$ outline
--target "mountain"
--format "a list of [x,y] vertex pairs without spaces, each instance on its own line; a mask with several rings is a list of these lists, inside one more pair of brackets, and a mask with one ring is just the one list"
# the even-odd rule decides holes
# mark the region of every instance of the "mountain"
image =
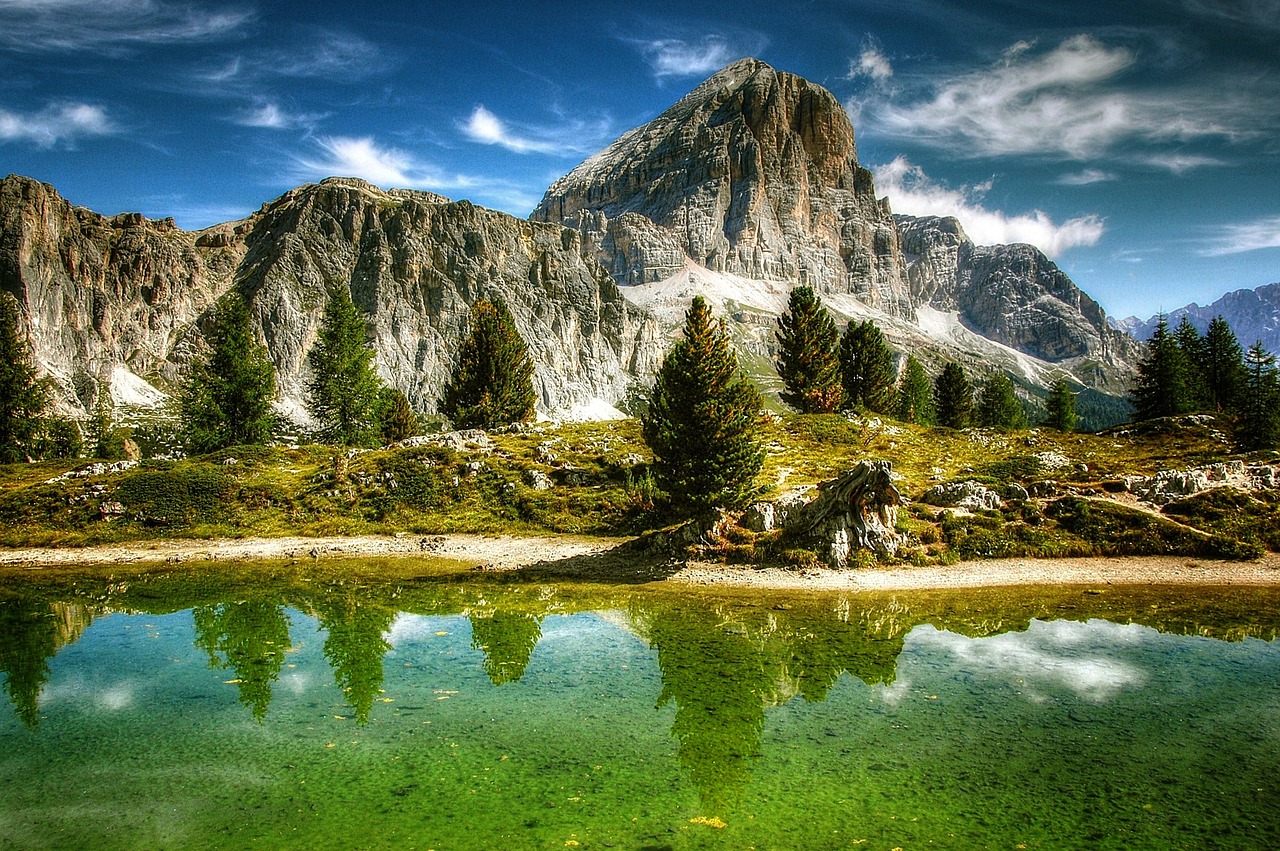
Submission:
[[[1209,305],[1203,306],[1193,303],[1164,314],[1172,327],[1176,326],[1184,313],[1202,334],[1214,318],[1221,315],[1226,319],[1241,343],[1246,348],[1259,339],[1271,353],[1280,353],[1280,283],[1273,283],[1253,289],[1241,289],[1226,294]],[[1136,317],[1129,317],[1114,323],[1140,340],[1148,340],[1154,332],[1160,318],[1157,314],[1144,321]]]
[[650,372],[663,347],[646,317],[627,303],[602,267],[586,259],[574,233],[421,192],[382,190],[358,179],[336,178],[291,190],[246,219],[191,233],[132,213],[108,218],[68,203],[51,186],[11,175],[0,182],[0,287],[21,305],[36,362],[57,384],[64,407],[74,413],[89,410],[105,389],[116,403],[159,404],[203,346],[201,322],[217,299],[234,287],[243,293],[277,371],[283,406],[302,417],[307,352],[315,338],[329,288],[344,287],[367,316],[380,374],[422,410],[431,410],[448,377],[456,344],[477,299],[504,297],[536,363],[535,385],[542,411],[594,410],[621,397],[632,377]]

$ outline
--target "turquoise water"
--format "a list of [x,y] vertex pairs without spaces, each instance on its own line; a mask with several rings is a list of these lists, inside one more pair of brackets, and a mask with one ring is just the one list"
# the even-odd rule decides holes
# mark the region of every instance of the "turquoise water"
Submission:
[[1280,596],[1265,589],[1041,590],[893,595],[678,594],[649,588],[490,582],[455,576],[348,581],[281,573],[266,581],[176,573],[66,582],[0,581],[0,846],[20,848],[496,848],[1266,848],[1280,845]]

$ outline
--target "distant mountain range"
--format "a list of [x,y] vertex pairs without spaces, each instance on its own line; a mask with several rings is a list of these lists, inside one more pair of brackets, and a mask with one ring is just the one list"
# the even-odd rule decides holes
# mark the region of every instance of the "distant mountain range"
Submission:
[[[1204,306],[1194,303],[1169,311],[1164,315],[1171,326],[1176,326],[1184,313],[1203,334],[1214,317],[1221,316],[1227,320],[1242,345],[1247,347],[1260,340],[1271,353],[1280,353],[1280,283],[1273,283],[1253,289],[1241,289],[1226,294],[1209,305]],[[1160,319],[1156,314],[1145,321],[1133,316],[1113,322],[1114,327],[1125,331],[1140,341],[1150,339]]]
[[767,388],[773,383],[774,324],[795,285],[812,285],[839,320],[873,318],[900,351],[916,352],[932,370],[953,359],[977,376],[1006,370],[1032,395],[1062,376],[1119,405],[1140,350],[1056,265],[1031,245],[975,246],[955,219],[894,216],[857,157],[853,128],[839,100],[822,87],[749,58],[729,65],[648,124],[630,131],[552,185],[528,221],[424,192],[384,190],[354,178],[334,178],[292,190],[245,219],[191,232],[134,214],[106,217],[68,203],[50,186],[13,174],[0,182],[0,288],[18,301],[38,366],[53,379],[68,412],[87,412],[104,392],[118,404],[162,404],[204,345],[205,325],[214,302],[234,287],[244,294],[278,373],[282,407],[302,418],[308,352],[329,290],[344,287],[367,316],[379,372],[423,411],[433,412],[471,308],[478,299],[503,295],[533,353],[540,412],[583,417],[604,416],[637,385],[647,383],[679,327],[692,295],[703,294],[724,317],[749,373]]

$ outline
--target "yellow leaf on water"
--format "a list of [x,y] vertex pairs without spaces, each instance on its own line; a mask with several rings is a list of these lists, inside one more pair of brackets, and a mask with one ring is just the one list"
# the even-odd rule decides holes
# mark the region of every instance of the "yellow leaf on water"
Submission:
[[224,684],[239,684],[243,682],[243,680],[239,678],[235,678],[224,681]]
[[441,630],[436,632],[435,635],[439,637],[446,636],[450,634],[448,633],[450,632]]
[[718,829],[723,829],[727,827],[726,823],[718,817],[713,817],[709,818],[701,816],[698,816],[690,819],[690,823],[703,825]]

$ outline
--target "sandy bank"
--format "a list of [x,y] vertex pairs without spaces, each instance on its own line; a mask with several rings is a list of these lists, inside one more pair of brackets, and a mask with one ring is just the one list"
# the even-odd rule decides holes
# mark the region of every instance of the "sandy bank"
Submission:
[[523,570],[544,579],[557,577],[619,582],[662,581],[685,585],[797,590],[867,591],[1038,585],[1158,584],[1165,585],[1280,585],[1280,554],[1270,554],[1254,562],[1230,562],[1178,557],[1109,557],[1058,559],[1004,559],[935,567],[901,567],[856,571],[800,570],[645,560],[628,553],[614,552],[620,541],[600,538],[440,535],[436,536],[370,536],[315,538],[302,537],[205,540],[179,539],[74,548],[36,548],[0,550],[0,566],[33,569],[56,566],[198,561],[237,561],[350,557],[422,556],[452,559],[491,570]]

